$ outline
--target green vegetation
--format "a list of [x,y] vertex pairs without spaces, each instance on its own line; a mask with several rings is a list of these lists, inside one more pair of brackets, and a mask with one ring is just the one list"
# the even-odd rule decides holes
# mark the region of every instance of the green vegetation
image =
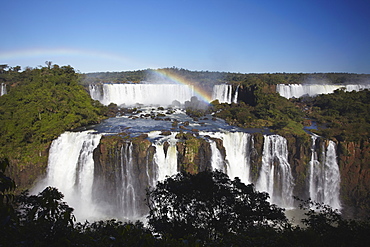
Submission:
[[51,141],[67,130],[72,130],[79,127],[97,123],[104,118],[107,108],[103,106],[98,102],[91,99],[89,95],[79,83],[80,77],[71,66],[61,66],[48,64],[47,67],[32,69],[27,69],[20,73],[18,69],[10,68],[7,70],[2,70],[0,74],[0,81],[4,81],[9,89],[7,94],[0,97],[0,157],[6,157],[10,159],[11,164],[18,163],[21,165],[30,164],[44,163],[47,156],[42,154],[48,147]]
[[57,189],[49,187],[37,195],[29,195],[25,193],[17,197],[7,196],[14,187],[8,186],[4,179],[12,181],[0,171],[0,195],[5,196],[0,202],[0,227],[1,231],[0,240],[0,246],[320,246],[367,246],[369,239],[370,221],[356,221],[343,219],[339,213],[327,206],[309,201],[302,202],[301,207],[306,217],[301,221],[302,226],[294,225],[287,220],[283,213],[283,209],[269,203],[267,194],[254,191],[253,185],[244,185],[239,179],[231,180],[224,174],[220,172],[201,172],[195,175],[184,173],[172,176],[157,185],[156,189],[148,191],[148,201],[150,205],[149,226],[145,227],[142,222],[130,223],[124,223],[113,219],[104,221],[79,223],[75,219],[72,208],[62,201],[63,196]]
[[322,95],[312,98],[305,98],[298,100],[299,103],[303,103],[305,108],[307,109],[307,117],[315,119],[321,127],[316,132],[320,135],[328,138],[333,137],[340,141],[354,141],[369,140],[370,134],[370,90],[365,90],[357,92],[345,92],[342,90],[337,90],[332,94]]
[[217,101],[212,102],[214,112],[216,117],[223,118],[230,124],[246,128],[270,128],[276,132],[283,135],[289,133],[295,135],[305,135],[302,124],[304,113],[291,102],[274,92],[266,92],[259,86],[255,85],[256,89],[252,92],[254,98],[253,103],[247,104],[243,102],[228,104],[223,103],[221,104]]
[[222,242],[227,236],[256,230],[257,229],[267,229],[272,230],[283,226],[288,222],[282,209],[277,207],[267,202],[268,194],[257,192],[252,184],[248,185],[243,184],[237,177],[234,181],[230,180],[227,175],[221,172],[216,171],[214,172],[200,172],[194,175],[187,173],[180,173],[168,178],[163,182],[158,182],[156,187],[152,190],[148,191],[149,204],[150,212],[148,217],[150,225],[154,232],[172,237],[178,239],[194,238],[199,240],[203,243],[212,242]]
[[[327,82],[336,84],[340,84],[350,82],[355,84],[370,80],[370,75],[364,74],[338,73],[257,73],[251,73],[247,74],[241,73],[219,72],[209,71],[192,71],[180,68],[173,67],[169,68],[166,68],[154,70],[163,74],[175,74],[187,81],[199,85],[205,89],[209,85],[220,84],[226,82],[236,85],[247,82],[254,85],[257,80],[265,83],[268,85],[301,83],[308,82]],[[150,79],[162,79],[160,77],[153,75],[151,68],[146,70],[115,72],[105,72],[89,73],[84,75],[84,84],[97,83],[124,83],[131,82],[138,83],[138,82]]]

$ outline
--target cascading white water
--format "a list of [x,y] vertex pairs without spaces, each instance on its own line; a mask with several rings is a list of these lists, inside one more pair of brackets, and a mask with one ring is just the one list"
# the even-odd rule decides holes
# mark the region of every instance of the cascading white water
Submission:
[[120,105],[124,104],[130,106],[137,104],[150,105],[156,105],[167,106],[172,104],[176,100],[182,104],[186,101],[189,101],[195,94],[194,90],[192,86],[173,84],[104,84],[100,85],[90,85],[89,88],[92,99],[100,101],[102,104],[106,105],[113,103]]
[[120,158],[121,164],[121,183],[122,188],[118,192],[117,198],[119,201],[118,206],[120,210],[121,216],[127,219],[134,219],[140,216],[136,209],[139,207],[138,203],[136,199],[138,197],[136,189],[135,183],[137,179],[133,171],[135,165],[132,160],[132,143],[127,143],[127,145],[122,145],[121,150],[121,160]]
[[246,184],[250,184],[250,155],[249,150],[251,149],[250,144],[251,144],[250,139],[251,138],[250,134],[242,132],[228,132],[222,134],[223,146],[224,144],[226,155],[226,171],[228,175],[232,180],[236,177],[239,177],[242,182]]
[[225,162],[222,156],[220,151],[217,147],[216,141],[210,140],[209,139],[211,151],[212,153],[211,158],[211,162],[212,170],[217,170],[226,173],[225,166]]
[[57,188],[64,194],[66,202],[75,209],[75,214],[78,219],[86,219],[93,215],[100,216],[92,200],[92,191],[94,176],[94,168],[93,151],[98,145],[101,138],[101,134],[94,134],[90,131],[83,132],[65,132],[55,140],[53,142],[50,148],[48,165],[46,178],[39,187],[53,186]]
[[0,94],[0,96],[2,96],[6,94],[7,94],[6,84],[5,83],[1,83]]
[[236,88],[235,95],[234,93],[233,101],[231,102],[236,103],[238,102],[238,96],[239,84]]
[[324,184],[323,167],[318,159],[318,155],[316,151],[316,144],[317,136],[312,136],[311,157],[311,159],[309,165],[310,172],[309,175],[309,193],[311,200],[315,201],[316,202],[323,202],[324,200],[324,193],[323,195]]
[[340,209],[341,207],[339,198],[340,184],[340,176],[339,167],[337,163],[336,149],[336,145],[333,141],[329,141],[329,143],[327,149],[325,160],[325,184],[324,189],[325,187],[324,194],[325,198],[324,199],[324,203],[331,206],[334,209]]
[[[111,103],[114,103],[118,105],[123,105],[132,106],[136,104],[151,105],[156,105],[167,106],[173,104],[174,100],[182,104],[186,101],[190,101],[191,97],[196,96],[196,93],[193,86],[173,84],[102,84],[100,85],[89,85],[89,89],[92,99],[100,101],[102,104],[107,105]],[[238,87],[233,94],[232,85],[223,84],[213,86],[212,100],[218,99],[220,103],[237,103]]]
[[[237,99],[237,96],[233,95],[232,89],[232,85],[224,84],[220,84],[222,85],[216,85],[213,87],[212,100],[214,100],[219,99],[217,100],[221,103],[228,103],[228,104],[232,103],[236,103]],[[237,90],[236,93],[237,95]]]
[[[172,133],[171,136],[162,139],[156,142],[156,143],[152,145],[156,147],[156,151],[154,155],[154,161],[157,166],[157,181],[163,181],[166,177],[167,176],[171,176],[177,173],[178,172],[177,165],[177,155],[176,142],[175,135],[178,133]],[[164,141],[167,141],[169,145],[167,148],[167,152],[165,152],[164,144]]]
[[370,89],[370,84],[350,84],[344,85],[324,84],[279,84],[276,86],[276,90],[282,97],[289,98],[297,98],[301,97],[305,95],[311,96],[315,96],[319,94],[328,94],[333,92],[338,89],[343,88],[347,91],[359,91],[363,89]]
[[313,142],[311,150],[312,150],[310,165],[309,184],[309,192],[311,200],[315,202],[322,203],[328,205],[334,209],[340,209],[341,206],[339,198],[340,192],[340,176],[339,167],[337,163],[336,150],[334,141],[329,141],[326,151],[323,143],[321,149],[323,160],[321,161],[318,160],[316,149],[316,141],[318,137],[312,135],[312,140]]
[[281,207],[288,208],[293,207],[293,189],[294,183],[290,165],[288,161],[287,141],[284,137],[277,135],[264,135],[264,141],[262,161],[262,165],[256,185],[257,190],[269,193],[271,202]]

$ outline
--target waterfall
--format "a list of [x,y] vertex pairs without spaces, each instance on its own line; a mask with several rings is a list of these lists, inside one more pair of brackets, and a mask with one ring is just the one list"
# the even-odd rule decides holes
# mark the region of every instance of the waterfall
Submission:
[[[163,181],[166,177],[167,176],[171,176],[177,173],[178,172],[177,165],[177,156],[176,141],[174,137],[177,133],[172,133],[172,134],[169,138],[165,138],[156,142],[154,145],[156,149],[156,151],[154,155],[154,161],[157,167],[157,181]],[[167,141],[168,147],[167,145],[167,150],[165,150],[165,145],[163,144]]]
[[232,103],[233,101],[233,103],[237,103],[238,99],[238,95],[239,85],[238,85],[235,92],[233,99]]
[[118,191],[117,199],[119,200],[117,205],[119,209],[120,213],[124,218],[131,219],[136,218],[140,216],[137,210],[139,207],[137,200],[138,196],[137,191],[138,186],[136,186],[137,181],[137,177],[136,177],[134,172],[135,166],[132,159],[132,143],[130,142],[125,145],[122,145],[121,150],[120,169],[121,181],[120,183],[121,187]]
[[212,100],[214,100],[218,99],[220,103],[228,103],[228,104],[237,102],[237,94],[238,90],[237,89],[234,95],[233,94],[232,85],[223,84],[221,85],[216,85],[213,87]]
[[[98,84],[96,85],[89,85],[89,89],[92,99],[100,101],[102,104],[107,105],[114,103],[118,105],[123,105],[132,106],[137,104],[141,104],[146,106],[155,105],[167,106],[171,105],[176,101],[182,104],[192,99],[190,98],[197,95],[193,86],[174,84]],[[213,86],[212,100],[218,99],[220,103],[237,103],[238,87],[234,93],[232,85],[223,84]]]
[[86,131],[84,132],[66,132],[53,141],[50,148],[46,179],[42,183],[42,187],[50,186],[58,188],[63,193],[68,204],[74,208],[76,217],[84,219],[97,213],[92,200],[92,191],[94,176],[94,169],[93,150],[98,146],[101,136],[100,134],[94,134],[90,131]]
[[192,86],[173,84],[105,84],[101,85],[90,85],[89,88],[92,99],[100,101],[102,104],[107,105],[114,103],[118,105],[126,105],[131,106],[136,104],[151,105],[156,105],[167,106],[172,104],[175,100],[183,104],[185,101],[189,101],[195,94],[194,90]]
[[370,84],[349,84],[345,85],[323,84],[287,84],[289,85],[283,84],[277,84],[276,91],[283,97],[288,98],[297,98],[301,97],[305,95],[311,96],[315,96],[319,94],[328,94],[333,92],[338,89],[343,88],[347,91],[359,91],[365,89],[370,89]]
[[318,159],[318,155],[315,148],[316,148],[316,144],[317,136],[312,136],[311,157],[311,159],[309,165],[309,193],[311,200],[315,201],[316,202],[323,202],[324,200],[324,193],[323,195],[324,184],[323,167],[322,167],[320,162]]
[[312,140],[313,142],[311,150],[312,150],[310,165],[309,182],[309,192],[311,200],[316,202],[323,203],[328,205],[334,209],[340,209],[341,206],[339,198],[340,188],[340,176],[339,167],[337,163],[336,149],[336,145],[333,141],[329,141],[326,151],[323,143],[321,147],[322,153],[322,160],[320,161],[318,160],[317,153],[315,150],[317,137],[313,135]]
[[327,149],[325,160],[325,184],[324,188],[325,188],[324,194],[325,198],[324,199],[324,203],[329,205],[334,209],[339,209],[341,208],[339,199],[340,183],[340,176],[339,167],[337,163],[336,149],[336,145],[333,141],[329,141],[329,143]]
[[1,83],[0,94],[0,96],[7,94],[6,84],[5,83]]
[[231,180],[235,178],[235,177],[239,177],[242,182],[246,184],[250,184],[250,153],[251,135],[247,133],[241,132],[229,132],[222,135],[223,143],[226,153],[226,171]]
[[[87,131],[83,132],[66,132],[53,141],[50,149],[47,175],[42,185],[57,187],[65,196],[66,202],[75,209],[75,214],[78,220],[93,220],[113,217],[123,219],[135,220],[144,217],[147,211],[144,201],[146,188],[154,186],[157,181],[162,181],[168,176],[176,174],[179,168],[178,160],[176,132],[172,132],[170,136],[160,136],[160,131],[147,133],[152,145],[143,153],[137,153],[135,144],[128,140],[123,140],[105,156],[100,156],[99,151],[94,165],[93,152],[98,146],[102,135]],[[199,138],[205,138],[209,141],[211,152],[210,163],[213,170],[217,169],[227,173],[231,180],[238,176],[244,184],[256,182],[256,189],[270,194],[270,202],[285,208],[293,208],[293,200],[292,196],[294,184],[290,166],[288,162],[287,140],[279,135],[265,135],[262,153],[262,161],[258,176],[255,181],[252,181],[251,173],[251,156],[255,155],[253,136],[244,132],[200,132]],[[326,151],[321,145],[323,159],[319,162],[316,145],[318,137],[312,137],[312,152],[309,167],[309,190],[310,196],[313,200],[328,204],[334,208],[340,208],[339,195],[339,185],[340,181],[338,165],[336,159],[335,142],[329,141]],[[222,142],[224,151],[218,145]],[[213,138],[219,139],[219,143]]]
[[223,172],[226,173],[225,167],[225,163],[221,153],[217,146],[216,142],[212,140],[210,140],[210,146],[212,154],[211,157],[211,162],[212,170],[218,170]]
[[294,187],[293,177],[291,173],[291,168],[288,162],[288,158],[287,143],[286,139],[281,136],[277,135],[264,135],[264,142],[262,158],[262,165],[256,187],[257,190],[262,191],[269,193],[271,202],[276,204],[281,207],[288,208],[293,207],[293,185]]

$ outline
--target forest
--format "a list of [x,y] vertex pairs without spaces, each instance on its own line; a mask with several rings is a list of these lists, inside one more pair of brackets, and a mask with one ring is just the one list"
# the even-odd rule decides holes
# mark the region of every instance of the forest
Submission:
[[[265,83],[269,85],[281,84],[304,83],[324,83],[341,84],[346,83],[359,84],[367,82],[370,80],[370,75],[366,74],[340,73],[235,73],[227,72],[205,71],[192,71],[181,68],[172,67],[170,68],[157,69],[157,71],[164,72],[173,73],[189,81],[197,82],[201,84],[219,84],[227,82],[233,84],[243,83],[252,84],[256,83],[257,81]],[[87,84],[96,83],[125,83],[129,82],[136,83],[147,80],[151,78],[151,69],[146,69],[146,70],[115,72],[106,72],[88,73],[84,75],[83,83]]]
[[113,219],[94,222],[76,222],[73,213],[73,208],[69,207],[63,200],[63,195],[56,188],[48,187],[37,195],[30,195],[26,192],[15,197],[10,193],[14,187],[13,181],[3,173],[6,164],[2,163],[0,174],[1,183],[0,192],[0,212],[1,226],[0,245],[5,246],[164,246],[349,246],[366,246],[370,238],[368,234],[370,227],[369,221],[358,221],[345,219],[336,211],[325,205],[307,201],[301,201],[301,209],[305,216],[300,222],[292,222],[287,219],[282,208],[268,202],[269,194],[255,191],[253,184],[245,185],[237,178],[230,180],[226,174],[218,171],[206,171],[195,174],[181,173],[168,177],[154,188],[147,190],[147,203],[150,209],[147,226],[140,222],[123,222]]
[[[37,171],[45,169],[47,158],[45,154],[50,145],[51,141],[67,130],[71,130],[97,123],[106,117],[108,109],[97,101],[93,101],[86,90],[79,83],[81,76],[70,66],[62,66],[54,65],[45,67],[32,69],[28,68],[21,72],[16,68],[11,68],[4,70],[0,73],[0,82],[5,83],[8,88],[8,94],[0,96],[0,159],[8,158],[15,165],[16,169],[9,169],[15,181],[19,181],[19,168],[35,171],[22,176],[27,176],[28,181],[27,186],[29,187],[36,178]],[[20,187],[19,191],[28,187]]]
[[[56,246],[120,246],[125,245],[160,246],[361,246],[368,241],[369,222],[345,219],[337,212],[324,205],[318,205],[313,202],[301,202],[307,216],[298,224],[289,223],[281,213],[283,210],[267,203],[268,195],[255,192],[253,185],[245,185],[237,180],[232,180],[219,173],[180,174],[157,185],[157,190],[148,191],[149,225],[129,222],[124,223],[114,220],[95,222],[75,223],[73,209],[63,202],[63,195],[55,188],[49,188],[37,195],[30,195],[22,192],[30,188],[39,175],[46,172],[48,150],[52,141],[65,131],[83,130],[90,125],[96,124],[114,114],[116,105],[104,106],[89,96],[86,86],[91,83],[137,83],[144,80],[150,80],[150,70],[80,74],[70,66],[60,66],[47,63],[45,67],[27,68],[0,66],[0,82],[6,85],[8,93],[0,97],[0,191],[1,229],[0,245],[5,246],[9,243],[13,246],[50,246],[51,241]],[[246,128],[267,128],[281,135],[294,135],[309,141],[309,136],[304,128],[315,123],[317,127],[308,130],[335,141],[352,141],[368,144],[370,135],[370,92],[366,90],[355,92],[336,91],[332,94],[288,100],[278,95],[273,86],[280,83],[314,83],[318,82],[341,83],[362,83],[370,81],[370,75],[360,74],[333,73],[293,74],[286,73],[268,74],[247,74],[220,72],[196,71],[174,68],[163,68],[207,89],[214,84],[226,82],[241,88],[250,97],[237,103],[227,104],[214,101],[208,110],[231,124]],[[169,209],[157,201],[168,200],[168,205],[189,205],[185,207],[176,207],[180,210],[193,209],[190,211],[173,212],[173,218],[166,218]],[[197,184],[207,181],[208,191],[199,191]],[[223,215],[212,215],[209,206],[218,207]],[[237,199],[251,202],[251,196],[258,204],[247,204],[247,210]],[[203,193],[216,195],[221,190],[225,197],[206,197]],[[179,189],[186,198],[182,198],[171,189]],[[192,221],[202,221],[200,225],[191,225]],[[235,216],[244,218],[243,222],[236,220]],[[210,219],[222,220],[217,224]],[[198,114],[190,109],[188,114]],[[21,180],[27,182],[19,186]],[[314,205],[319,210],[312,210]],[[276,222],[270,225],[265,222]],[[187,191],[183,188],[193,188]]]

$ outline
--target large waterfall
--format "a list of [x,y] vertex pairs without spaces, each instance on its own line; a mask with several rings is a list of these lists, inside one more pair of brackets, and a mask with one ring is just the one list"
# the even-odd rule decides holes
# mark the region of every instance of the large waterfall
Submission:
[[104,84],[102,85],[90,85],[90,95],[95,100],[99,100],[103,104],[107,105],[111,103],[114,103],[118,105],[123,105],[131,106],[136,104],[151,105],[157,105],[166,106],[171,105],[173,101],[177,101],[182,104],[186,101],[190,100],[195,94],[193,87],[175,84]]
[[338,89],[343,88],[347,91],[359,91],[365,89],[370,89],[370,84],[349,84],[345,85],[329,84],[277,84],[276,90],[280,95],[286,98],[298,98],[306,95],[311,96],[315,96],[319,94],[328,94],[333,92]]
[[[113,103],[120,105],[133,106],[137,104],[141,104],[146,106],[153,105],[169,106],[174,104],[174,101],[183,104],[187,101],[190,101],[193,96],[198,96],[193,86],[174,84],[146,84],[105,84],[89,85],[90,96],[95,100],[97,100],[106,105]],[[220,103],[237,103],[238,90],[233,91],[232,85],[223,84],[221,85],[215,85],[212,92],[208,93],[213,96],[211,100],[218,99]]]
[[[68,204],[75,208],[77,220],[110,218],[115,217],[133,220],[143,218],[147,212],[144,200],[146,188],[155,186],[156,182],[177,173],[181,165],[179,161],[177,131],[166,136],[160,135],[158,130],[147,134],[151,144],[149,150],[153,150],[152,156],[144,150],[145,159],[138,160],[138,153],[134,153],[135,144],[129,139],[122,139],[122,143],[117,145],[114,152],[108,154],[109,160],[104,162],[93,159],[93,151],[97,148],[102,135],[91,131],[82,132],[66,132],[53,142],[50,151],[47,177],[39,187],[52,186],[59,188],[64,195]],[[264,135],[264,141],[262,149],[260,163],[251,162],[252,154],[255,150],[253,135],[239,131],[233,132],[224,131],[220,132],[198,132],[198,138],[204,139],[209,145],[209,158],[210,168],[225,171],[231,179],[238,177],[245,183],[255,183],[257,190],[269,193],[271,202],[285,208],[294,208],[293,197],[294,180],[288,160],[287,141],[284,137],[277,135]],[[321,155],[322,160],[318,160],[316,137],[313,137],[312,156],[307,177],[309,177],[309,187],[307,192],[313,200],[326,203],[334,208],[340,208],[339,193],[340,176],[336,158],[335,143],[331,141]],[[251,175],[251,170],[258,171],[257,178]]]
[[45,179],[39,186],[52,186],[58,188],[64,195],[66,200],[75,210],[76,216],[83,219],[99,213],[96,210],[93,203],[93,191],[94,169],[93,150],[98,146],[101,136],[100,134],[94,134],[90,131],[86,131],[84,132],[67,132],[63,134],[53,142],[50,148],[47,172],[47,176]]
[[317,136],[312,136],[311,160],[309,164],[309,193],[311,200],[319,203],[323,203],[328,205],[335,209],[340,209],[341,207],[339,197],[340,177],[339,168],[337,162],[335,142],[329,141],[328,145],[325,151],[324,143],[320,146],[318,148],[321,149],[321,160],[319,159],[317,151],[317,142],[318,138]]
[[[193,172],[209,169],[220,170],[228,174],[231,180],[238,176],[243,183],[255,183],[257,190],[269,193],[271,202],[285,208],[294,208],[293,194],[295,183],[292,173],[286,138],[273,134],[266,130],[254,130],[259,133],[247,133],[245,129],[228,125],[225,121],[209,116],[196,120],[186,115],[183,110],[178,109],[170,111],[143,107],[138,115],[122,116],[108,119],[93,127],[94,131],[74,132],[66,132],[53,141],[50,149],[48,169],[46,177],[35,190],[40,191],[46,186],[56,186],[65,196],[67,203],[75,209],[75,215],[79,221],[112,218],[135,220],[144,218],[148,211],[145,202],[145,189],[182,170]],[[138,103],[168,105],[174,100],[181,101],[189,100],[193,94],[192,89],[186,86],[168,84],[160,85],[140,84],[107,84],[90,86],[90,92],[93,98],[107,105],[111,102],[128,105]],[[320,155],[318,150],[323,150],[314,137],[312,147],[312,156],[307,175],[309,182],[305,192],[314,200],[326,203],[335,208],[340,208],[339,193],[340,176],[336,156],[335,142],[329,141]],[[213,97],[219,97],[221,102],[236,102],[237,90],[233,93],[231,85],[216,85],[214,89]],[[166,115],[162,119],[159,115]]]

